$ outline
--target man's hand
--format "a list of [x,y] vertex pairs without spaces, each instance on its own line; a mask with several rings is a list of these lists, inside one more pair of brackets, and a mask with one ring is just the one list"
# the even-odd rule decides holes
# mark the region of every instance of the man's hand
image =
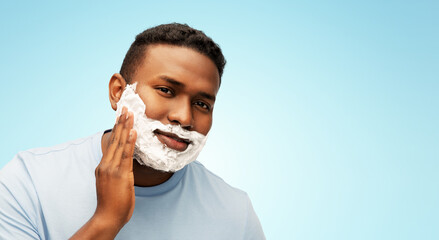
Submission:
[[100,163],[95,170],[96,180],[97,202],[97,207],[93,217],[70,239],[113,239],[124,225],[128,222],[133,213],[135,204],[134,178],[133,171],[133,155],[135,143],[137,135],[136,131],[132,129],[133,125],[133,114],[128,112],[124,106],[122,112],[115,125],[111,133],[109,143],[104,153]]
[[101,216],[105,219],[109,220],[117,226],[121,227],[128,222],[132,215],[135,204],[134,179],[133,170],[133,154],[136,136],[135,130],[131,130],[133,126],[133,113],[127,113],[125,106],[111,134],[109,144],[106,151],[103,155],[102,159],[95,171],[96,179],[97,201],[97,208],[95,214]]

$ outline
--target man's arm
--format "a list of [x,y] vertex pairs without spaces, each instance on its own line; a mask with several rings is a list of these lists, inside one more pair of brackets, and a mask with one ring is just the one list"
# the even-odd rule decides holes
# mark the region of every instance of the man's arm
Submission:
[[137,136],[135,130],[132,130],[133,124],[133,114],[126,111],[128,110],[124,107],[121,115],[118,119],[110,135],[110,141],[104,153],[101,161],[95,171],[96,179],[97,207],[95,212],[91,219],[72,236],[71,239],[114,239],[118,233],[129,220],[133,214],[135,203],[134,181],[133,168],[133,155],[135,142]]
[[247,217],[246,224],[245,235],[244,239],[255,240],[259,239],[263,240],[266,239],[261,225],[259,220],[254,210],[251,202],[249,197],[247,195]]
[[38,198],[29,175],[24,164],[20,154],[17,154],[0,172],[0,239],[44,239],[44,232],[39,224],[39,220],[41,219],[41,210],[39,207]]

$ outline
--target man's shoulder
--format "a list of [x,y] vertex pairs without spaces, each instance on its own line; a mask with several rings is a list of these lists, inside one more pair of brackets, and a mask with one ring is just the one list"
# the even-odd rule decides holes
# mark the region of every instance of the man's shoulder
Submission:
[[[196,203],[196,208],[195,213],[203,209],[209,214],[207,218],[203,218],[203,221],[207,219],[215,224],[215,229],[221,232],[226,231],[236,233],[250,234],[254,236],[248,239],[264,239],[264,237],[261,226],[252,206],[250,199],[247,193],[227,183],[221,178],[206,168],[199,161],[195,161],[188,165],[187,174],[190,182],[186,184],[185,189],[190,189],[190,200],[189,207],[192,203]],[[211,220],[209,216],[214,216]]]
[[62,154],[67,152],[76,150],[79,148],[88,148],[93,147],[97,140],[99,140],[102,135],[102,132],[98,132],[94,134],[86,137],[85,137],[69,141],[63,143],[48,147],[42,147],[34,148],[19,152],[17,155],[30,157],[31,156],[35,158],[41,158],[45,156],[51,155]]
[[192,173],[192,177],[197,185],[209,190],[210,191],[223,198],[226,198],[233,201],[241,200],[242,201],[247,201],[248,197],[247,193],[242,190],[232,186],[217,175],[205,167],[204,165],[197,161],[195,161],[188,165],[188,171]]
[[15,174],[23,173],[32,175],[33,173],[46,174],[54,170],[59,170],[56,168],[67,168],[71,162],[80,161],[86,165],[86,161],[92,164],[99,161],[99,156],[103,155],[100,149],[100,139],[102,135],[101,131],[90,136],[63,143],[49,147],[43,147],[30,149],[18,152],[11,161],[4,166],[0,171],[0,176],[6,174],[5,172],[9,172],[11,174]]
[[[61,234],[68,231],[73,232],[72,228],[80,226],[81,222],[86,222],[88,217],[92,212],[96,199],[94,180],[94,170],[99,161],[100,141],[102,132],[87,137],[67,142],[50,147],[36,148],[19,152],[15,157],[0,170],[0,205],[3,206],[0,211],[0,225],[7,223],[15,235],[15,230],[28,230],[32,234],[40,233],[42,238],[48,233],[46,228],[49,224],[57,229],[50,234],[57,232]],[[62,224],[60,216],[69,216],[69,224]],[[0,234],[0,240],[5,235]]]

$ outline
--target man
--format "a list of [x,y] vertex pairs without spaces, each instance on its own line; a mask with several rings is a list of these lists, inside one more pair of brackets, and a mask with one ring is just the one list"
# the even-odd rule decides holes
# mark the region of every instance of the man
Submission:
[[[204,168],[199,162],[193,161],[202,145],[193,138],[180,135],[175,132],[204,139],[211,127],[215,98],[219,88],[225,60],[219,47],[202,32],[181,24],[166,24],[149,29],[138,35],[125,56],[120,73],[113,74],[109,84],[109,95],[112,108],[118,111],[118,117],[112,130],[98,133],[89,137],[48,148],[31,149],[20,153],[0,171],[0,239],[121,239],[265,239],[262,229],[247,194],[228,185],[224,181]],[[121,101],[129,105],[129,99],[142,99],[137,103],[145,114],[138,114],[138,108],[122,106]],[[152,137],[150,142],[157,141],[155,145],[147,141],[140,145],[149,133]],[[158,126],[151,131],[142,129],[147,126]],[[182,157],[187,151],[195,151],[188,157]],[[144,118],[145,124],[138,122]],[[173,160],[177,165],[169,165]],[[183,166],[178,167],[183,160]]]

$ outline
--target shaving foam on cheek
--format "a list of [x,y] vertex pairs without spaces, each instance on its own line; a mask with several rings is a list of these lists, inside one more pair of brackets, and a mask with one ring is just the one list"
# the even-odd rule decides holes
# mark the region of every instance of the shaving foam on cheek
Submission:
[[[163,124],[159,121],[148,118],[145,113],[146,108],[141,98],[136,92],[137,83],[126,86],[121,98],[117,104],[116,117],[120,116],[123,106],[127,107],[128,111],[132,112],[134,116],[134,122],[133,129],[137,131],[137,138],[134,151],[134,157],[141,165],[145,165],[158,170],[169,172],[174,172],[179,170],[196,159],[203,147],[208,137],[195,131],[189,131],[184,129],[179,125]],[[157,129],[163,132],[172,133],[183,139],[187,139],[191,142],[185,151],[178,151],[170,148],[160,142],[154,132]]]

